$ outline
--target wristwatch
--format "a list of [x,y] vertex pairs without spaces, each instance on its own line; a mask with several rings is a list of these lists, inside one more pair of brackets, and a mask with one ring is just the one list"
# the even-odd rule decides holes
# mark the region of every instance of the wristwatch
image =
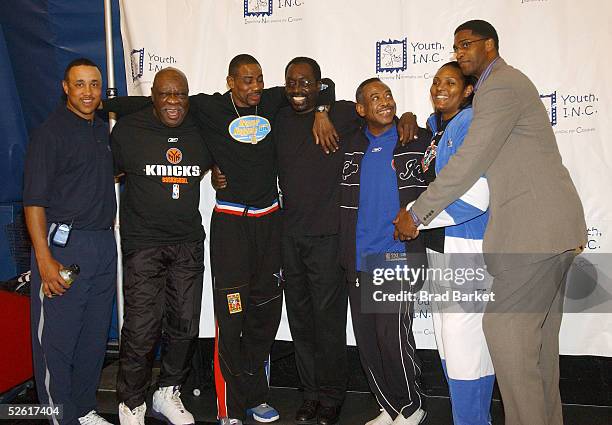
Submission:
[[318,112],[329,112],[330,108],[330,106],[328,105],[318,105],[320,106],[316,106],[315,111]]

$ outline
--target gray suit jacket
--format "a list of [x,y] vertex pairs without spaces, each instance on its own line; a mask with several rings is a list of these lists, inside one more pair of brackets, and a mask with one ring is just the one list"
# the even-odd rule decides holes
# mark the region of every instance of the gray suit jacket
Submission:
[[584,245],[586,241],[586,227],[582,205],[568,171],[564,166],[547,113],[536,88],[526,76],[499,58],[493,66],[492,71],[476,93],[473,103],[473,120],[463,144],[424,193],[417,200],[411,208],[426,225],[447,206],[462,195],[483,175],[487,177],[490,193],[490,217],[483,243],[485,254],[501,254],[493,261],[487,255],[487,263],[492,274],[518,265],[533,262],[545,255],[549,256]]

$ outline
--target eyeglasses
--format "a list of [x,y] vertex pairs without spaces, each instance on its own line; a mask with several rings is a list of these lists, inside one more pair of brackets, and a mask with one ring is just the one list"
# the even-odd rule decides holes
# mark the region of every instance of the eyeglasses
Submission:
[[479,41],[488,40],[488,38],[480,38],[482,39],[470,40],[464,40],[460,42],[458,46],[454,45],[453,46],[453,51],[456,55],[459,51],[464,51],[468,49],[472,43],[479,42]]

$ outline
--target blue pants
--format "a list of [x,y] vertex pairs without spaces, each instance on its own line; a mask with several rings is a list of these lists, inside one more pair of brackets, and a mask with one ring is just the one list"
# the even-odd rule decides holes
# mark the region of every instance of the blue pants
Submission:
[[[433,321],[437,346],[449,387],[454,425],[490,425],[490,412],[492,393],[495,379],[494,370],[482,326],[485,303],[457,303],[432,301]],[[445,238],[446,255],[431,253],[428,257],[430,266],[439,270],[455,267],[453,261],[460,255],[463,267],[469,266],[473,270],[480,266],[479,259],[474,263],[467,262],[469,257],[476,254],[455,254],[456,253],[475,253],[482,252],[482,241],[474,239]],[[487,273],[485,279],[479,281],[478,285],[471,283],[460,284],[450,280],[431,279],[430,294],[450,294],[454,289],[467,293],[471,290],[490,290],[493,278]]]
[[105,354],[116,282],[116,246],[112,230],[88,231],[73,229],[68,245],[62,248],[51,245],[50,249],[54,258],[63,265],[79,264],[80,274],[69,289],[61,296],[47,298],[42,294],[40,275],[34,255],[32,255],[31,306],[31,317],[34,369],[39,401],[44,404],[63,405],[63,419],[53,417],[50,422],[54,424],[78,424],[78,418],[96,408],[96,393]]

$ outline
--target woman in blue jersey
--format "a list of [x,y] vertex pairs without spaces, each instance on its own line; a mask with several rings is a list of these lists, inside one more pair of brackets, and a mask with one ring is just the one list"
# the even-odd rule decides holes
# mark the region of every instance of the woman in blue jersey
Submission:
[[[454,425],[486,425],[490,423],[490,408],[494,377],[494,371],[482,328],[482,314],[485,304],[476,302],[440,302],[432,304],[436,342],[449,385]],[[487,293],[492,278],[482,268],[482,242],[488,218],[489,191],[485,177],[481,177],[463,196],[451,204],[427,226],[422,226],[418,229],[444,228],[443,238],[436,238],[429,234],[428,254],[430,267],[456,270],[469,268],[482,270],[469,282],[456,274],[453,280],[431,279],[432,290],[436,293],[449,293],[450,297],[454,294]],[[457,62],[449,62],[440,68],[433,79],[430,91],[435,111],[427,121],[433,135],[422,161],[422,167],[430,182],[438,175],[463,142],[472,119],[471,102],[475,80],[462,74]]]

